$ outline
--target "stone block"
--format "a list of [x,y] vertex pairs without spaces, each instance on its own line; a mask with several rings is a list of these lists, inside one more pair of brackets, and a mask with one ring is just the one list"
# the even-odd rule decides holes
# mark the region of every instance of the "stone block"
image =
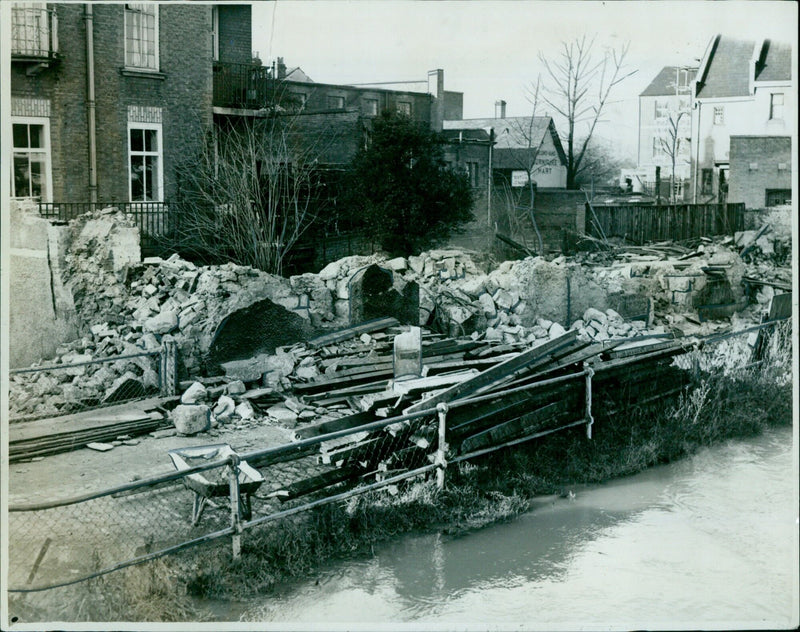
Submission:
[[208,430],[211,426],[211,412],[208,406],[199,404],[191,405],[180,404],[170,412],[170,417],[178,433],[186,435],[191,435]]
[[170,332],[178,327],[178,315],[175,311],[167,310],[147,319],[143,325],[143,329],[148,332],[156,334],[165,334]]
[[496,306],[494,301],[490,295],[486,293],[482,293],[478,298],[484,314],[488,318],[493,318],[496,316],[497,312]]
[[201,382],[194,382],[189,387],[181,396],[181,404],[196,404],[204,401],[207,399],[208,393],[206,388]]

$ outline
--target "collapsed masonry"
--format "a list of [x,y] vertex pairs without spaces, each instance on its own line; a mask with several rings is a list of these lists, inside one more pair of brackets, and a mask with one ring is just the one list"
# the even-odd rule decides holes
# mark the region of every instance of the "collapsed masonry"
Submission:
[[[407,258],[387,259],[378,255],[347,257],[314,274],[297,275],[286,279],[238,265],[198,266],[177,257],[139,259],[137,230],[128,218],[111,208],[84,216],[64,227],[51,271],[67,307],[72,309],[81,335],[58,346],[52,364],[69,364],[94,358],[156,350],[169,338],[176,340],[187,377],[220,374],[277,389],[316,378],[310,362],[289,352],[292,344],[319,333],[340,328],[387,310],[407,324],[419,324],[452,336],[467,336],[497,344],[533,345],[575,329],[582,338],[597,341],[640,334],[691,334],[709,328],[705,321],[744,311],[746,318],[756,321],[767,305],[773,285],[761,285],[755,291],[757,302],[749,307],[741,282],[756,263],[747,267],[737,253],[737,244],[705,240],[694,249],[638,251],[547,260],[539,257],[504,263],[492,270],[477,254],[456,250],[434,250]],[[11,375],[10,417],[53,415],[69,411],[74,403],[111,401],[120,384],[138,380],[144,393],[154,392],[157,378],[147,357],[101,365],[90,364],[60,372]]]

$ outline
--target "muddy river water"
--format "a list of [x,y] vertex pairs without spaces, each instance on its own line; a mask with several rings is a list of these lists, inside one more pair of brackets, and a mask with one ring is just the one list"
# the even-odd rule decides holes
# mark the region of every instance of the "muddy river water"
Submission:
[[797,625],[798,557],[797,473],[792,450],[792,430],[787,427],[752,440],[732,442],[706,450],[686,460],[603,485],[579,490],[575,498],[551,499],[512,522],[457,537],[434,535],[408,537],[376,549],[370,558],[324,567],[315,579],[232,609],[228,614],[247,622],[272,622],[281,628],[416,629],[510,629],[779,628]]

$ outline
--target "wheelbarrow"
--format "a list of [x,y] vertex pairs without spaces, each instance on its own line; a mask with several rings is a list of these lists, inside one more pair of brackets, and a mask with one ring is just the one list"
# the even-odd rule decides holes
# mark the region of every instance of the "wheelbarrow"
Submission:
[[[183,476],[183,484],[194,493],[192,513],[192,527],[197,525],[207,504],[213,504],[212,497],[230,497],[230,464],[223,467]],[[205,462],[225,459],[237,453],[227,444],[209,445],[174,449],[167,452],[173,464],[178,471],[190,469]],[[242,460],[238,463],[239,503],[239,517],[244,520],[250,520],[252,515],[250,495],[256,491],[265,480],[259,472]]]

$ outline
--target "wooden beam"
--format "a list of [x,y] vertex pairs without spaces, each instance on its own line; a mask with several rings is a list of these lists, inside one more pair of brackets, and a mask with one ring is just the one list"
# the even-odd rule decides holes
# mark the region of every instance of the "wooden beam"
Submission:
[[364,333],[368,333],[400,325],[398,320],[392,317],[383,317],[374,319],[349,327],[315,337],[308,341],[309,346],[316,348],[345,341],[360,335]]
[[555,351],[571,344],[576,339],[577,331],[571,331],[549,342],[519,354],[482,372],[474,378],[450,387],[438,395],[418,403],[406,409],[403,413],[408,414],[436,406],[439,403],[446,402],[465,397],[482,389],[486,389],[503,382],[511,377],[518,371],[545,357]]

